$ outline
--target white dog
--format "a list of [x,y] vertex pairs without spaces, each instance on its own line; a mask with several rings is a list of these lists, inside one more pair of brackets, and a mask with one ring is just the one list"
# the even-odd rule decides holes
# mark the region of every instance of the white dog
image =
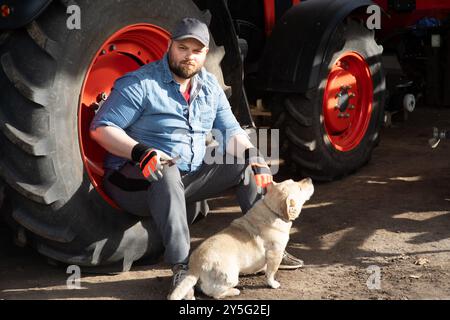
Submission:
[[171,300],[183,299],[186,295],[198,282],[202,291],[207,295],[218,299],[226,297],[239,295],[240,291],[234,287],[238,284],[240,274],[251,274],[265,270],[268,285],[274,288],[280,287],[280,283],[276,281],[274,277],[282,259],[283,253],[288,242],[290,229],[293,221],[299,216],[302,206],[312,196],[314,189],[311,179],[308,178],[298,182],[287,180],[281,183],[274,183],[268,186],[264,199],[258,201],[248,213],[232,222],[230,226],[217,234],[205,240],[192,254],[190,258],[188,274],[167,298]]

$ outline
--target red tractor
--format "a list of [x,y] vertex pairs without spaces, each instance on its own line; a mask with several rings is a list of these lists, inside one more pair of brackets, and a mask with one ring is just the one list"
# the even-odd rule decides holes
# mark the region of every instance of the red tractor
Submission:
[[13,229],[19,244],[31,243],[41,254],[58,261],[83,266],[95,266],[119,263],[122,270],[128,270],[134,261],[144,258],[154,259],[162,253],[162,244],[151,219],[137,217],[122,211],[102,191],[104,150],[89,138],[88,127],[96,111],[109,94],[116,78],[160,58],[165,52],[175,22],[186,16],[196,17],[208,23],[213,38],[206,67],[219,78],[242,127],[254,127],[250,105],[261,99],[272,113],[271,127],[281,129],[282,154],[295,174],[311,176],[317,180],[333,180],[353,172],[369,161],[373,148],[378,144],[386,100],[388,108],[395,108],[405,94],[421,97],[430,105],[450,105],[449,83],[450,65],[449,19],[450,1],[400,0],[376,0],[381,9],[381,30],[369,30],[367,20],[372,16],[370,0],[177,0],[135,0],[131,1],[45,0],[22,1],[0,0],[0,203],[2,215]]

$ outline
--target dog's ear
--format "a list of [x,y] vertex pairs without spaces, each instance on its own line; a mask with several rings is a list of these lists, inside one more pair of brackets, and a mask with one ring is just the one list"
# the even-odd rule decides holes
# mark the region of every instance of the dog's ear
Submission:
[[301,211],[301,203],[293,197],[289,195],[286,199],[285,206],[284,214],[286,219],[291,220],[295,220],[299,215]]
[[310,178],[306,178],[298,182],[300,188],[305,196],[305,201],[309,200],[313,194],[314,192],[314,187],[311,179]]

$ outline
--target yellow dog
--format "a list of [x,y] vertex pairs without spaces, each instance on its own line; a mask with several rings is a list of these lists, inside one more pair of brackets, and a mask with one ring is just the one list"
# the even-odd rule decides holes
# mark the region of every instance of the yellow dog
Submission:
[[311,179],[307,178],[298,182],[287,180],[281,183],[274,183],[268,186],[264,199],[258,201],[247,214],[233,221],[230,226],[217,234],[205,240],[192,254],[190,258],[188,274],[167,298],[171,300],[183,299],[186,295],[198,282],[201,289],[205,294],[216,299],[239,295],[240,291],[235,288],[239,280],[239,274],[252,274],[265,270],[268,285],[275,289],[281,286],[274,278],[282,259],[283,253],[288,242],[290,230],[293,221],[299,216],[302,206],[312,196],[314,189]]

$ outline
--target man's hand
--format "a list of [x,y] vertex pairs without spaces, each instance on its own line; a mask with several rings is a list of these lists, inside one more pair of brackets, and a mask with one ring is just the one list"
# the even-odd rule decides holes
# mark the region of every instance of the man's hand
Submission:
[[257,185],[259,193],[264,193],[263,191],[267,186],[273,182],[273,177],[269,167],[263,157],[259,153],[257,149],[253,147],[245,150],[244,157],[246,162],[254,173],[256,185]]
[[144,177],[150,182],[157,181],[163,177],[163,173],[162,172],[163,166],[161,162],[165,160],[172,160],[169,156],[163,152],[141,144],[137,144],[132,151],[132,159],[138,163]]
[[144,156],[140,162],[139,165],[143,175],[147,180],[152,181],[157,181],[163,177],[162,170],[162,165],[160,162],[160,158],[156,149],[150,149]]

